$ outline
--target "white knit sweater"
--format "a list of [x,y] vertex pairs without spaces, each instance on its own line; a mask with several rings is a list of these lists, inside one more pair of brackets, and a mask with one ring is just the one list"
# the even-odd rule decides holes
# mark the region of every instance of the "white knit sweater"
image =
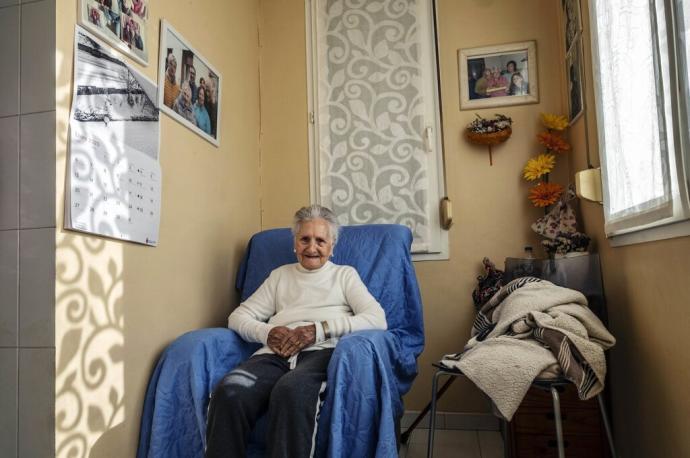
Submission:
[[[256,354],[272,353],[267,345],[268,334],[273,327],[284,326],[291,328],[312,324],[316,325],[316,343],[302,351],[334,347],[339,337],[355,331],[387,328],[384,310],[367,289],[354,268],[334,264],[329,261],[317,270],[307,270],[297,263],[282,266],[274,270],[254,294],[236,308],[228,317],[228,326],[240,334],[244,340],[265,344]],[[326,321],[332,338],[325,340],[321,321]]]

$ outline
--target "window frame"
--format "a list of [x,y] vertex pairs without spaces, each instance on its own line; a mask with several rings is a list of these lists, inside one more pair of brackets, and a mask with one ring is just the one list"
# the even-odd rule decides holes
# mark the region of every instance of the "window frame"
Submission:
[[[615,230],[605,235],[613,247],[685,236],[690,235],[690,212],[688,206],[690,199],[690,125],[688,121],[688,107],[685,102],[690,95],[690,77],[683,81],[682,70],[690,71],[690,62],[686,61],[680,34],[682,18],[679,13],[677,3],[684,0],[651,0],[650,5],[652,16],[652,28],[655,57],[654,61],[656,74],[660,74],[664,70],[668,72],[670,100],[671,122],[666,124],[672,131],[669,136],[673,139],[674,150],[667,153],[674,156],[675,167],[671,169],[669,175],[678,187],[680,211],[669,217],[658,219],[652,222]],[[596,3],[603,0],[592,0],[589,5],[590,31],[592,62],[599,146],[602,159],[606,157],[603,121],[603,110],[599,84],[601,69],[599,60]],[[662,69],[657,53],[659,45],[658,21],[663,19],[666,26],[666,39],[668,43],[668,69]],[[605,160],[602,160],[602,182],[605,198],[609,195]],[[658,2],[662,2],[665,16],[661,18],[656,13]],[[657,82],[656,89],[663,93],[663,87]],[[644,213],[639,212],[632,216],[632,219]],[[690,46],[690,33],[686,42]]]
[[[415,252],[411,253],[413,261],[449,260],[450,254],[448,230],[441,227],[440,203],[443,198],[447,196],[445,176],[445,151],[443,141],[443,124],[440,83],[437,0],[426,0],[428,4],[429,22],[428,26],[429,32],[425,40],[429,40],[432,47],[430,77],[432,81],[429,88],[426,84],[425,89],[430,89],[434,105],[433,134],[434,159],[429,161],[429,180],[437,182],[433,189],[433,197],[430,192],[429,206],[431,207],[429,224],[433,231],[438,227],[438,236],[435,241],[439,249],[427,253]],[[319,137],[319,126],[316,120],[318,111],[316,105],[316,96],[318,88],[318,81],[315,77],[314,64],[317,60],[316,32],[315,28],[316,20],[316,0],[305,0],[305,17],[306,29],[305,44],[306,58],[308,134],[309,158],[310,199],[312,203],[321,203],[321,199],[318,182],[320,164],[316,139]],[[436,203],[431,199],[438,197]]]

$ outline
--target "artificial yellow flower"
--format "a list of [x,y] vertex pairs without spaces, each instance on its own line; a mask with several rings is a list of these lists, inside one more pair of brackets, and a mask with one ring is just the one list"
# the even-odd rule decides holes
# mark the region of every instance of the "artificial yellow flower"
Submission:
[[535,207],[545,207],[553,204],[558,200],[562,193],[564,188],[560,184],[540,182],[529,190],[529,198]]
[[537,135],[538,141],[549,150],[558,153],[562,153],[570,149],[570,145],[559,135],[548,132],[543,132]]
[[541,113],[541,120],[543,125],[548,129],[556,130],[561,131],[568,127],[568,120],[565,116],[557,115],[546,113]]
[[555,167],[555,156],[551,154],[541,154],[535,158],[530,159],[525,166],[523,170],[523,177],[529,181],[533,181],[550,172]]

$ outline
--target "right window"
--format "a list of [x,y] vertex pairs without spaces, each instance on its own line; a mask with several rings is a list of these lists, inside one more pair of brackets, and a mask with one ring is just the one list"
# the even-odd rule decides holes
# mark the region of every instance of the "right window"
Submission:
[[613,244],[625,244],[690,234],[688,187],[689,129],[690,93],[688,32],[690,21],[690,0],[592,0],[590,6],[595,95],[604,192],[605,229],[607,237],[613,237]]

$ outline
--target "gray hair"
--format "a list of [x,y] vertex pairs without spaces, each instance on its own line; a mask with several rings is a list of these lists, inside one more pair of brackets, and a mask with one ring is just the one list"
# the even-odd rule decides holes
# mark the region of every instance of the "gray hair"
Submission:
[[312,205],[300,208],[295,214],[293,220],[293,225],[292,230],[293,236],[296,236],[301,228],[301,225],[305,222],[317,219],[323,219],[329,225],[329,233],[333,240],[334,246],[337,241],[340,225],[334,212],[328,208],[317,204]]

